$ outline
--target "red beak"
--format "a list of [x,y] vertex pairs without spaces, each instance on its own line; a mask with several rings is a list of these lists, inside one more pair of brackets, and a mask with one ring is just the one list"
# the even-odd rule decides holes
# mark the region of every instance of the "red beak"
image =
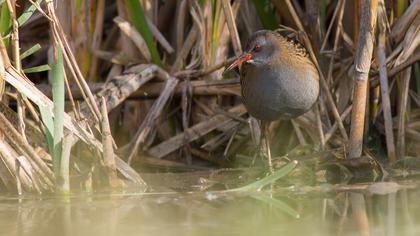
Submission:
[[252,59],[252,54],[248,53],[245,53],[241,55],[228,67],[227,67],[225,71],[228,71],[233,69],[243,64],[243,63]]

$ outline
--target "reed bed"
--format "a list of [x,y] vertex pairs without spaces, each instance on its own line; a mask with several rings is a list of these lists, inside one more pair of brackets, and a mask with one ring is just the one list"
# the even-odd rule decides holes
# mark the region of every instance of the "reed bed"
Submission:
[[164,1],[142,0],[95,0],[91,1],[57,0],[2,0],[0,12],[0,120],[0,184],[2,191],[41,193],[55,191],[66,194],[79,189],[87,191],[106,186],[118,189],[132,187],[145,191],[148,187],[141,177],[141,172],[159,169],[178,171],[260,165],[258,143],[260,132],[258,122],[247,114],[242,104],[238,73],[223,74],[224,68],[232,62],[232,58],[241,54],[244,44],[252,33],[260,29],[271,29],[299,41],[306,47],[320,74],[321,92],[318,102],[311,111],[291,121],[273,122],[270,126],[272,151],[277,167],[302,154],[316,155],[351,171],[365,165],[382,170],[403,167],[418,168],[420,152],[420,88],[419,45],[420,1],[396,0],[315,1],[265,0],[182,0]]

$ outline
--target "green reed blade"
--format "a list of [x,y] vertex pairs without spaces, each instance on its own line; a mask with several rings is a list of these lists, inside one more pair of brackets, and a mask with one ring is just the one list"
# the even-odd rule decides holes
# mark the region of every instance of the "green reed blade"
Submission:
[[51,112],[47,107],[43,106],[39,106],[39,108],[41,116],[42,121],[45,126],[46,138],[49,151],[49,152],[53,157],[53,147],[54,143],[53,136],[53,131],[54,127],[53,116]]
[[273,10],[271,7],[270,2],[269,0],[253,0],[258,15],[264,28],[268,29],[273,30],[278,28],[278,23],[274,15]]
[[[26,23],[29,19],[34,13],[36,10],[36,8],[34,4],[33,4],[25,10],[18,18],[17,21],[18,21],[18,25],[21,26]],[[37,4],[41,4],[43,0],[36,0]]]
[[146,18],[142,7],[139,1],[137,0],[125,0],[126,4],[132,23],[140,34],[141,34],[145,41],[147,45],[151,55],[152,60],[155,64],[160,65],[161,65],[161,61],[156,45],[154,41],[146,20]]
[[21,54],[20,57],[21,60],[33,54],[39,50],[41,49],[41,48],[40,44],[36,44]]
[[64,90],[64,70],[62,50],[61,48],[57,48],[57,57],[55,62],[52,67],[52,76],[53,74],[52,83],[52,91],[54,106],[53,112],[54,114],[54,132],[53,139],[54,137],[53,160],[54,172],[59,175],[61,153],[62,151],[63,124],[65,95]]
[[51,69],[49,66],[50,65],[40,65],[42,66],[38,66],[27,68],[26,67],[23,71],[26,73],[35,73],[40,72],[47,71]]
[[[11,17],[10,12],[6,3],[4,3],[1,5],[0,16],[0,33],[3,37],[7,35],[11,26]],[[4,41],[5,46],[8,47],[10,38],[5,38]]]
[[252,197],[256,199],[267,203],[283,211],[293,217],[297,219],[301,217],[300,216],[299,213],[283,201],[273,198],[270,197],[264,194],[259,194],[257,195],[252,195]]
[[234,190],[236,191],[257,191],[269,184],[272,183],[288,174],[294,169],[298,162],[296,161],[292,161],[273,173],[261,179],[243,187],[241,187],[237,189]]

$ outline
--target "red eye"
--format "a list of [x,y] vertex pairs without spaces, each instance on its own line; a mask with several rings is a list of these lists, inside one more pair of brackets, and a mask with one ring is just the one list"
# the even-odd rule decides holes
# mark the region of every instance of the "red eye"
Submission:
[[255,44],[254,51],[257,52],[261,51],[261,45],[257,44],[256,46]]

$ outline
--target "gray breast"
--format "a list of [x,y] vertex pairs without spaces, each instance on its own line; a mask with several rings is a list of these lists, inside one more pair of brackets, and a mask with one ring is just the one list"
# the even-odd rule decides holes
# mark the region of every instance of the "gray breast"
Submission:
[[243,101],[247,109],[249,114],[258,119],[270,121],[280,119],[290,119],[298,116],[309,110],[317,100],[319,92],[318,75],[311,66],[306,70],[301,70],[297,71],[292,67],[286,65],[268,66],[264,65],[260,66],[256,66],[251,64],[244,64],[241,69],[241,86]]

